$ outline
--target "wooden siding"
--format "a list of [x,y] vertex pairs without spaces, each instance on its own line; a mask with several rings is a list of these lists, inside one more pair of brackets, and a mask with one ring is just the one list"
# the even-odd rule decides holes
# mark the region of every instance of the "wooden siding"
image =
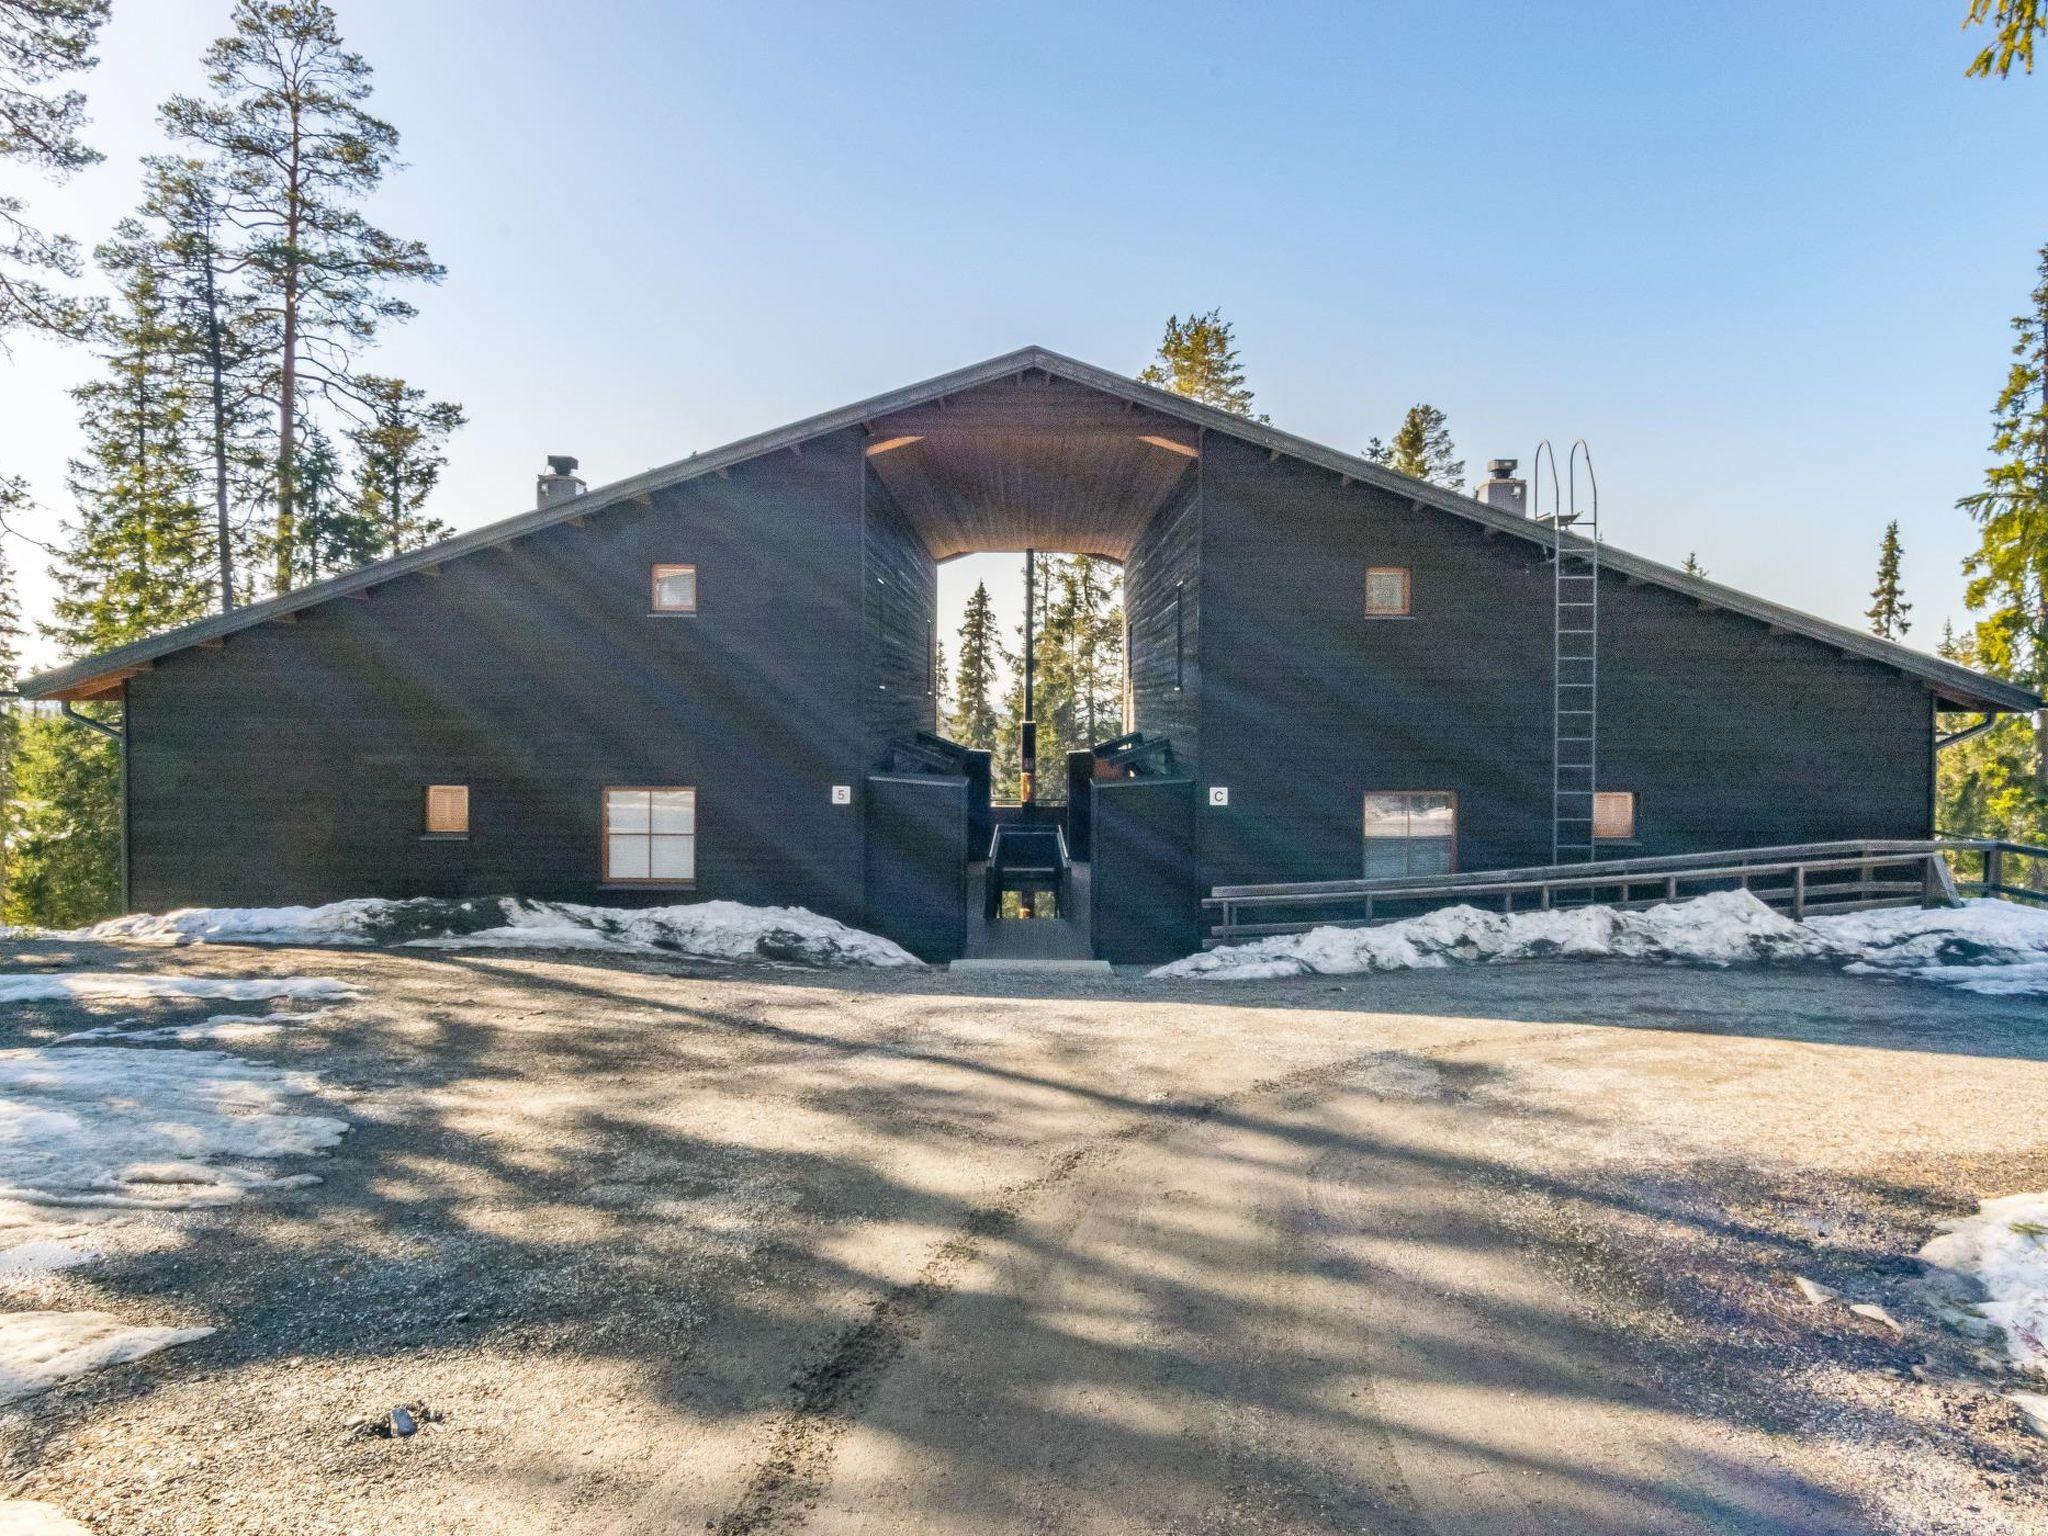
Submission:
[[936,637],[936,565],[923,541],[889,491],[870,469],[866,476],[862,590],[865,616],[870,767],[890,743],[920,730],[935,731],[937,715],[933,645]]
[[[651,507],[614,507],[580,528],[564,524],[378,588],[363,602],[328,602],[291,625],[265,625],[166,659],[130,683],[132,902],[148,910],[187,904],[312,902],[357,895],[509,894],[623,904],[714,898],[801,904],[856,923],[861,919],[861,808],[830,804],[831,784],[860,785],[869,766],[859,661],[867,647],[861,583],[860,435],[853,431],[654,495]],[[620,784],[688,784],[699,791],[698,879],[690,896],[599,886],[600,790]],[[421,840],[424,785],[469,785],[472,829],[467,840]],[[694,616],[650,615],[648,571],[659,560],[697,565],[700,609]]]
[[[1460,798],[1458,867],[1469,870],[1547,862],[1550,846],[1551,576],[1541,550],[1319,470],[1211,435],[1203,466],[1201,783],[1230,787],[1229,807],[1199,806],[1204,884],[1354,878],[1362,872],[1362,796],[1367,789],[1447,790]],[[1925,836],[1929,813],[1931,696],[1923,683],[1885,667],[1660,589],[1611,578],[1602,586],[1600,785],[1638,793],[1637,839],[1615,852],[1663,853],[1844,838]],[[1364,570],[1380,564],[1411,569],[1412,617],[1366,618]]]
[[1178,757],[1184,762],[1198,759],[1199,700],[1201,689],[1201,500],[1199,475],[1191,475],[1154,517],[1134,547],[1125,571],[1124,599],[1129,631],[1129,662],[1135,730],[1171,737]]

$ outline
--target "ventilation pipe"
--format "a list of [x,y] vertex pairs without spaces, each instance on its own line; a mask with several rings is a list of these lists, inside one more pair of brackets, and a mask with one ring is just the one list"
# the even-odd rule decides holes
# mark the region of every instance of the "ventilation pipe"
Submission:
[[1528,516],[1527,481],[1514,476],[1518,463],[1516,459],[1502,458],[1488,461],[1488,479],[1477,488],[1476,498],[1487,505],[1519,517]]
[[537,477],[536,505],[538,509],[546,509],[583,495],[587,488],[585,482],[575,474],[579,462],[576,457],[565,455],[550,455],[547,460],[548,471]]

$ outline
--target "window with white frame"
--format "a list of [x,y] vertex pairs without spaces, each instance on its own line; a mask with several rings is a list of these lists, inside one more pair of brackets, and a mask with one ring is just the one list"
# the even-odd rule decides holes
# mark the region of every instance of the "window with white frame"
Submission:
[[1364,875],[1367,879],[1453,873],[1456,867],[1457,799],[1453,792],[1403,792],[1367,792],[1364,797]]
[[609,884],[687,885],[695,882],[696,790],[688,787],[614,787],[603,790],[603,880]]

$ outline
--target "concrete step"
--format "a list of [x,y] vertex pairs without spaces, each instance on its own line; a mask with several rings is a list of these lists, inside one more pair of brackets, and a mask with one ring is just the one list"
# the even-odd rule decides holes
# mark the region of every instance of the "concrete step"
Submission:
[[949,970],[960,972],[1018,972],[1044,974],[1072,974],[1113,975],[1113,969],[1107,961],[1090,959],[1016,957],[972,957],[950,961]]

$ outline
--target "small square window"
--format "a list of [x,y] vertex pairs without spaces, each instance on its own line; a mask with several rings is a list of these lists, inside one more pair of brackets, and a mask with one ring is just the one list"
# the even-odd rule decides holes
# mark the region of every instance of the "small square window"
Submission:
[[1367,792],[1363,804],[1364,874],[1367,879],[1446,874],[1457,870],[1457,796],[1450,792]]
[[1366,572],[1365,611],[1368,616],[1406,616],[1410,614],[1410,574],[1408,568],[1374,567]]
[[1598,840],[1629,841],[1636,837],[1636,794],[1631,791],[1596,792],[1593,798],[1593,835]]
[[424,831],[430,836],[466,836],[469,830],[469,791],[467,785],[429,785],[426,790]]
[[651,609],[658,613],[694,614],[697,610],[697,579],[695,566],[690,564],[657,564],[652,567],[651,588]]

